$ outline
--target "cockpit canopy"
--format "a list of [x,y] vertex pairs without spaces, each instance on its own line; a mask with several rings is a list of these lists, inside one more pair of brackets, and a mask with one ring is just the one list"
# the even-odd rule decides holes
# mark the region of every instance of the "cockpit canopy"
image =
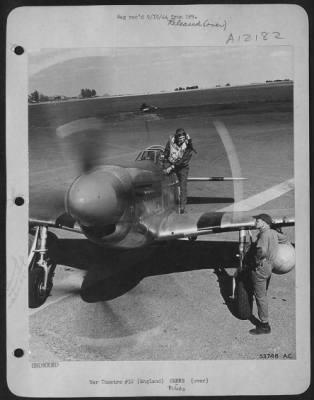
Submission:
[[158,145],[153,145],[146,148],[146,149],[140,152],[136,158],[136,161],[150,160],[157,164],[157,163],[161,161],[161,156],[163,153],[165,149],[164,146]]

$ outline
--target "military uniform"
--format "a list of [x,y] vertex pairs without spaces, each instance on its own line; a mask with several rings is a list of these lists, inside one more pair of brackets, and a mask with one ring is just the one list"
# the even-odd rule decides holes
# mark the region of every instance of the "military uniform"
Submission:
[[254,243],[255,247],[255,264],[252,270],[252,277],[253,291],[256,302],[258,314],[261,324],[260,330],[255,330],[249,331],[254,334],[265,333],[269,333],[270,331],[269,321],[268,304],[267,292],[272,273],[272,264],[278,250],[278,244],[287,243],[288,241],[285,235],[275,230],[271,229],[271,218],[266,214],[262,214],[254,217],[262,219],[268,217],[267,223],[259,233],[256,242]]
[[170,138],[166,145],[164,154],[165,160],[164,168],[171,170],[169,172],[175,172],[178,178],[181,192],[180,201],[180,213],[184,212],[187,201],[187,183],[189,171],[189,163],[191,159],[192,155],[192,151],[195,151],[192,146],[191,140],[189,136],[185,134],[186,138],[185,142],[181,146],[177,145],[175,141],[175,137]]

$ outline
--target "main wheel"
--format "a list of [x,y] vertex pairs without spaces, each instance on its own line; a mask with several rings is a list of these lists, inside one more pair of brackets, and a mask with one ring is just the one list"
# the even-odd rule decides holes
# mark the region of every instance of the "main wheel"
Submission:
[[46,300],[48,296],[49,295],[48,290],[44,290],[44,271],[43,269],[39,267],[35,267],[29,274],[29,307],[32,308],[36,308],[42,305]]
[[236,311],[237,317],[240,319],[245,320],[250,318],[252,314],[253,298],[252,283],[251,285],[250,274],[245,271],[240,273],[236,279],[235,297]]
[[[50,253],[53,255],[56,250],[56,245],[57,237],[49,232],[48,235],[48,253],[49,253],[46,257],[46,262],[47,262],[49,271],[46,290],[44,290],[44,271],[42,267],[38,266],[39,253],[34,253],[33,258],[29,266],[29,308],[36,308],[40,306],[45,302],[51,291],[53,286],[53,278],[56,265],[55,261],[50,257]],[[33,235],[29,235],[29,249],[31,246],[32,242],[34,239]]]

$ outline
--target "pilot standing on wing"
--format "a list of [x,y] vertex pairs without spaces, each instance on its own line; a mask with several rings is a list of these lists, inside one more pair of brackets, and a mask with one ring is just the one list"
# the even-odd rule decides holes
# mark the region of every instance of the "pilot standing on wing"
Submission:
[[288,241],[285,235],[277,230],[271,229],[272,223],[272,218],[267,214],[254,215],[256,227],[259,231],[256,242],[254,244],[254,255],[255,260],[252,271],[253,292],[256,302],[258,314],[260,322],[255,329],[250,330],[250,334],[256,335],[261,334],[266,334],[271,332],[271,328],[269,324],[268,305],[267,291],[272,273],[272,268],[273,262],[278,250],[278,244],[288,243]]
[[180,201],[180,213],[184,213],[187,200],[187,182],[189,171],[189,163],[191,159],[192,155],[192,151],[196,152],[193,147],[191,138],[182,128],[178,128],[174,136],[170,138],[166,145],[164,155],[165,162],[164,160],[165,173],[169,174],[175,172],[178,177],[181,192]]

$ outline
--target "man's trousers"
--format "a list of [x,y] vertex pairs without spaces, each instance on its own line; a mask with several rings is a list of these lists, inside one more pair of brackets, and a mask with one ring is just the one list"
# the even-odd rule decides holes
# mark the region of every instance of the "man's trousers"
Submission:
[[263,262],[252,271],[252,275],[253,291],[256,302],[258,313],[259,318],[263,323],[267,323],[269,319],[268,308],[268,303],[267,292],[272,272],[272,265],[265,260]]

